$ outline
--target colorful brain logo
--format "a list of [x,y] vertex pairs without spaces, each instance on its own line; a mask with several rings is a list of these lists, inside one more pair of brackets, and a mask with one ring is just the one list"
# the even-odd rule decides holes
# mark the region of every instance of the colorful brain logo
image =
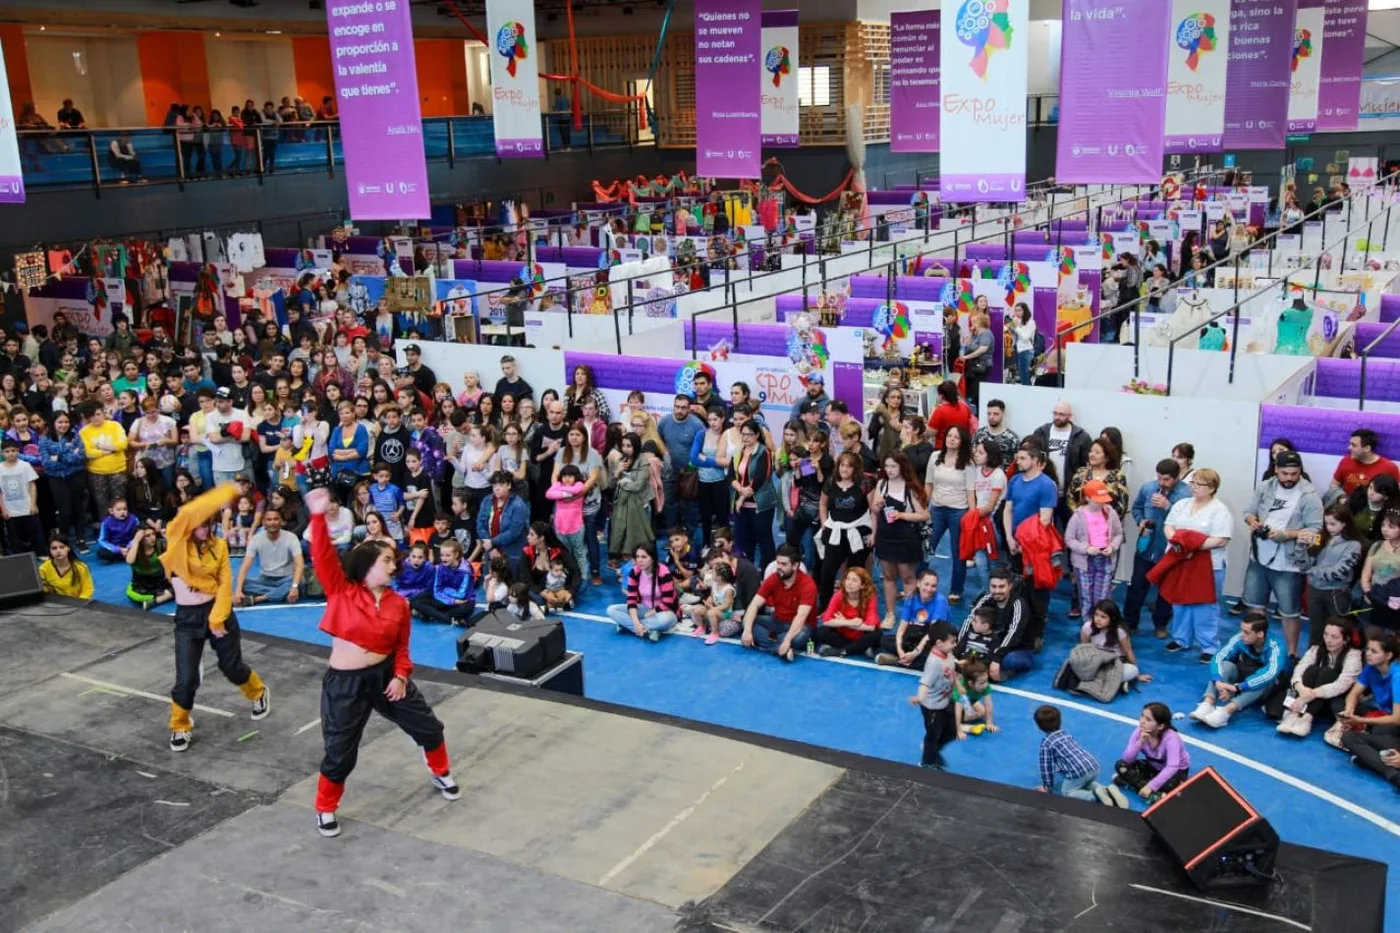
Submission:
[[1024,295],[1030,286],[1029,266],[1022,262],[1010,262],[1003,265],[998,274],[998,281],[1006,291],[1005,302],[1008,307],[1013,306],[1016,302],[1017,296]]
[[1104,262],[1111,262],[1115,256],[1116,250],[1114,240],[1112,234],[1106,233],[1101,235],[1101,257]]
[[1176,30],[1176,45],[1189,53],[1185,63],[1189,69],[1196,71],[1202,53],[1215,50],[1217,46],[1214,17],[1206,13],[1194,13],[1189,15],[1180,22]]
[[900,302],[881,304],[872,315],[872,328],[885,338],[885,345],[889,346],[892,341],[905,338],[911,333],[911,328],[907,304]]
[[945,307],[954,307],[961,314],[971,312],[975,306],[975,296],[973,292],[973,284],[971,279],[952,279],[945,283],[940,293],[940,303]]
[[1058,275],[1062,277],[1073,273],[1076,267],[1075,254],[1073,247],[1061,247],[1049,251],[1045,261],[1057,266]]
[[546,282],[543,268],[540,264],[524,265],[517,274],[522,283],[527,283],[530,287],[532,297],[538,297],[544,294],[546,287]]
[[1311,31],[1307,29],[1295,29],[1293,43],[1293,51],[1291,69],[1295,73],[1301,60],[1312,57],[1313,49]]
[[964,0],[958,12],[955,23],[956,34],[961,43],[972,48],[974,52],[970,65],[975,74],[985,79],[991,53],[1010,49],[1013,34],[1008,11],[1011,0]]
[[677,373],[675,381],[675,393],[694,396],[694,379],[701,373],[706,374],[713,384],[716,380],[716,373],[713,367],[704,362],[693,361],[684,365]]
[[506,67],[509,75],[513,77],[517,74],[517,61],[525,59],[529,53],[524,25],[518,22],[505,23],[496,34],[496,51],[508,61]]
[[791,73],[790,50],[782,46],[775,46],[768,51],[765,57],[765,70],[773,76],[772,81],[773,85],[776,89],[781,86],[782,77]]

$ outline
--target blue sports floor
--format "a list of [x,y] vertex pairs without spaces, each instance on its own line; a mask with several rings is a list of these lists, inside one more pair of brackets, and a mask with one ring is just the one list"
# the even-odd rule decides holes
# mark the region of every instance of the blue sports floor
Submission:
[[[730,642],[706,647],[700,639],[675,634],[653,644],[618,632],[604,617],[606,604],[621,601],[615,574],[605,573],[606,585],[586,591],[576,612],[565,614],[569,647],[585,654],[586,693],[591,698],[911,764],[919,762],[922,720],[907,701],[918,681],[911,672],[879,667],[864,660],[801,658],[791,665]],[[1193,770],[1212,764],[1268,818],[1286,841],[1373,858],[1400,870],[1400,797],[1377,776],[1353,766],[1346,755],[1325,745],[1318,729],[1306,741],[1278,735],[1258,711],[1245,711],[1221,731],[1183,719],[1177,722],[1188,743]],[[1074,643],[1078,624],[1067,621],[1068,585],[1063,586],[1052,602],[1045,646],[1033,671],[995,690],[995,719],[1002,731],[952,743],[944,752],[953,772],[1028,788],[1038,785],[1036,751],[1040,735],[1030,716],[1040,703],[1053,702],[1064,713],[1064,726],[1098,757],[1107,776],[1124,747],[1145,701],[1160,700],[1183,714],[1194,708],[1205,684],[1206,670],[1191,653],[1168,655],[1149,629],[1134,641],[1141,667],[1156,679],[1107,705],[1051,689],[1051,680]],[[317,628],[323,603],[243,609],[237,613],[243,629],[323,644],[329,641]],[[415,663],[449,669],[455,664],[458,629],[415,621],[411,648]],[[98,593],[122,593],[129,577],[126,567],[91,564]],[[1388,929],[1400,929],[1400,884],[1390,882],[1388,896]],[[1221,631],[1233,632],[1238,620],[1230,616]],[[965,614],[966,602],[955,608],[955,623]],[[945,581],[947,559],[935,561]],[[204,689],[223,690],[217,679]]]

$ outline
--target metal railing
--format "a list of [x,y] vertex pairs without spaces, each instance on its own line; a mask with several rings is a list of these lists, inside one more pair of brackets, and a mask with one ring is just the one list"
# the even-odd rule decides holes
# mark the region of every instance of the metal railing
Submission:
[[[1228,382],[1233,384],[1239,346],[1240,309],[1249,302],[1267,294],[1278,287],[1286,298],[1289,287],[1299,285],[1291,280],[1291,275],[1285,275],[1278,285],[1270,285],[1257,290],[1243,299],[1238,298],[1239,258],[1245,251],[1235,254],[1236,282],[1235,302],[1231,306],[1193,327],[1191,331],[1178,335],[1169,341],[1166,392],[1170,395],[1174,369],[1174,358],[1177,344],[1201,329],[1229,315],[1233,315],[1232,335],[1230,340]],[[1370,198],[1360,192],[1347,201],[1347,213],[1350,218],[1355,200],[1359,197],[1365,199],[1366,217],[1362,222],[1373,231],[1375,219],[1370,213]],[[1338,243],[1328,245],[1325,239],[1317,254],[1313,291],[1319,290],[1323,256]],[[1346,248],[1350,237],[1363,228],[1349,224],[1340,239],[1343,259],[1338,268],[1344,268]],[[1385,217],[1384,223],[1388,228],[1391,214],[1397,205],[1392,203],[1375,217]],[[1377,185],[1392,184],[1400,178],[1400,172],[1377,180]],[[1282,231],[1276,231],[1251,244],[1250,248],[1276,238]],[[1364,396],[1364,357],[1362,390]]]
[[[1133,377],[1138,378],[1141,373],[1141,314],[1154,298],[1150,292],[1125,303],[1117,305],[1056,335],[1054,352],[1057,358],[1057,372],[1063,376],[1064,350],[1065,336],[1089,328],[1112,316],[1130,315],[1134,327],[1133,352]],[[1198,275],[1211,274],[1232,263],[1234,267],[1233,300],[1239,302],[1239,266],[1241,258],[1254,249],[1264,246],[1268,251],[1269,265],[1267,274],[1272,275],[1273,241],[1287,230],[1321,216],[1323,225],[1322,234],[1325,243],[1327,217],[1336,210],[1329,204],[1305,215],[1294,223],[1254,240],[1231,255],[1220,258],[1206,265],[1200,270],[1189,270]],[[1170,283],[1173,288],[1180,288],[1186,276],[1185,271]],[[1199,234],[1204,235],[1209,223],[1203,213]],[[1190,257],[1181,256],[1179,264],[1184,271]],[[1317,274],[1320,279],[1321,251],[1317,261]],[[1349,219],[1352,202],[1348,199],[1347,210]],[[1221,174],[1223,170],[1212,170],[1210,174]]]
[[[264,177],[275,174],[324,172],[331,178],[344,163],[339,121],[313,121],[246,127],[127,127],[84,129],[18,129],[19,149],[27,189],[91,188],[100,195],[102,189],[133,184],[177,184],[231,177]],[[575,131],[568,113],[546,112],[540,115],[545,157],[561,151],[654,147],[656,139],[642,137],[635,107],[583,114],[583,128]],[[459,159],[496,157],[493,119],[486,115],[423,118],[421,126],[426,159],[454,167]],[[111,146],[117,142],[134,156],[134,161],[121,160]]]

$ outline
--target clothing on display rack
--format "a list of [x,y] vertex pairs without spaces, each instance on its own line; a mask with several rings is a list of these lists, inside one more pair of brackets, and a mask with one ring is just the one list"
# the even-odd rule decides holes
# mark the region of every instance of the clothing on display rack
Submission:
[[202,237],[203,261],[210,263],[224,263],[226,259],[226,252],[224,242],[213,232],[203,232]]
[[172,237],[167,242],[165,250],[167,258],[171,261],[177,261],[181,262],[190,261],[189,249],[185,240],[179,237]]
[[1314,316],[1312,308],[1301,297],[1294,300],[1290,306],[1282,311],[1278,323],[1277,332],[1278,336],[1273,352],[1280,355],[1310,355],[1307,337]]
[[1217,322],[1212,322],[1200,331],[1198,348],[1202,350],[1221,351],[1227,349],[1227,336],[1223,327]]
[[266,265],[262,235],[258,233],[237,233],[228,237],[225,246],[226,259],[238,272],[246,274]]

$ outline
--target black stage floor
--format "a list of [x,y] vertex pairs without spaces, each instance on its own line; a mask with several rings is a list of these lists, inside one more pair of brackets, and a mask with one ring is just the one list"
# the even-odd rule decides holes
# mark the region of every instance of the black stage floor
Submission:
[[450,805],[426,790],[421,762],[410,744],[383,723],[371,725],[341,813],[346,835],[323,841],[314,832],[309,804],[320,750],[317,704],[324,649],[262,636],[245,637],[245,655],[274,688],[273,716],[250,724],[244,700],[209,666],[196,713],[196,745],[182,756],[165,750],[163,698],[170,685],[170,623],[141,613],[55,601],[0,616],[0,931],[180,930],[217,931],[607,931],[889,931],[1035,933],[1042,931],[1382,931],[1385,865],[1285,844],[1280,856],[1278,884],[1202,897],[1134,814],[763,737],[420,668],[415,675],[444,721],[465,799]]

